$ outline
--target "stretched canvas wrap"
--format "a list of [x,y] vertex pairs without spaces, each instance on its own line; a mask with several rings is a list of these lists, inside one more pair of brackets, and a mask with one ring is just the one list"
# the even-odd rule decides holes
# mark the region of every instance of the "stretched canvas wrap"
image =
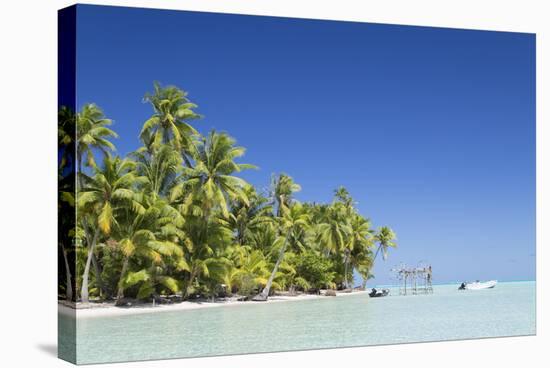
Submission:
[[535,34],[520,33],[100,6],[76,5],[59,11],[59,273],[59,357],[79,364],[346,347],[535,334]]

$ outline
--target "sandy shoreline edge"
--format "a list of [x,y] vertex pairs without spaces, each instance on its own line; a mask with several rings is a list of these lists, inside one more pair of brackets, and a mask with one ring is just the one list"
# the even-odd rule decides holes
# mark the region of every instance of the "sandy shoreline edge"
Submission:
[[[335,298],[330,296],[305,294],[296,296],[286,296],[278,295],[270,297],[266,302],[240,301],[230,300],[209,302],[205,301],[197,302],[185,301],[180,303],[170,304],[163,304],[154,306],[151,304],[146,304],[127,308],[121,307],[116,307],[113,305],[104,305],[91,308],[75,309],[62,304],[58,302],[58,313],[80,318],[85,318],[102,317],[132,315],[161,312],[180,311],[209,308],[226,307],[232,307],[246,305],[253,305],[260,306],[266,304],[297,301],[325,299]],[[337,293],[336,297],[366,295],[370,291],[355,291],[353,292]]]

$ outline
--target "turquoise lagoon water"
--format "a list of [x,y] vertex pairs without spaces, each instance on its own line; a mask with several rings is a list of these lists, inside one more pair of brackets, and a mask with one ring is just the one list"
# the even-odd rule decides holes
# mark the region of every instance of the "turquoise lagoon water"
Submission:
[[[500,283],[493,289],[474,291],[457,291],[457,285],[436,285],[432,295],[399,296],[392,290],[393,295],[383,298],[370,298],[366,295],[353,295],[342,297],[266,304],[253,303],[236,306],[111,317],[82,318],[77,320],[77,360],[80,364],[171,358],[328,348],[508,336],[531,335],[536,333],[535,308],[535,282]],[[71,325],[70,317],[60,315],[62,325]],[[60,346],[62,350],[71,348]]]

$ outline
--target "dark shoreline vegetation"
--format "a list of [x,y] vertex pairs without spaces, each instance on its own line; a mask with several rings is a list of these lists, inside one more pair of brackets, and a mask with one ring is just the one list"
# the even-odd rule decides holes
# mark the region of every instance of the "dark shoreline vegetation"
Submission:
[[[321,289],[348,289],[352,287],[354,269],[363,277],[363,290],[372,273],[374,261],[380,253],[385,257],[389,247],[395,247],[395,233],[388,227],[373,228],[369,219],[360,215],[349,192],[343,187],[336,188],[331,204],[301,203],[293,197],[302,188],[287,174],[273,174],[269,190],[258,190],[236,175],[255,166],[236,162],[246,153],[229,134],[211,131],[204,137],[190,124],[202,117],[194,111],[198,107],[187,99],[187,93],[178,88],[155,83],[153,92],[144,97],[153,109],[153,115],[144,123],[139,136],[143,146],[124,158],[117,156],[112,141],[118,135],[110,128],[111,122],[95,104],[86,104],[76,114],[64,106],[59,110],[59,299],[87,304],[91,301],[113,301],[124,306],[129,298],[143,301],[176,299],[214,298],[235,295],[254,300],[265,300],[276,291],[290,293],[316,293]],[[69,217],[77,211],[76,223]]]

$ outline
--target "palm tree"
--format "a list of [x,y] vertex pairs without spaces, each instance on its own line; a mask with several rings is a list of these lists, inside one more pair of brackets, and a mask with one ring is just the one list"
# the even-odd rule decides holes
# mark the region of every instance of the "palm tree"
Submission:
[[183,168],[184,180],[173,188],[171,195],[171,200],[179,200],[184,211],[197,210],[196,203],[200,203],[200,210],[205,219],[213,209],[219,209],[226,219],[229,215],[228,203],[232,200],[239,200],[248,205],[249,203],[245,190],[247,183],[242,179],[232,174],[247,169],[256,168],[252,165],[236,163],[234,160],[244,155],[245,151],[243,147],[235,146],[235,140],[226,134],[211,131],[207,137],[202,137],[197,144],[193,157],[195,164],[192,168]]
[[182,228],[187,236],[186,242],[189,249],[192,250],[187,256],[186,260],[189,267],[189,274],[184,291],[184,297],[188,296],[193,289],[196,281],[201,277],[209,277],[218,269],[218,275],[226,271],[220,270],[220,261],[225,264],[228,262],[225,258],[224,254],[227,247],[231,244],[232,236],[232,232],[226,225],[225,221],[220,220],[218,216],[211,216],[205,219],[201,216],[188,215]]
[[261,251],[265,254],[269,253],[278,237],[278,225],[273,219],[272,221],[263,223],[253,230],[255,231],[250,234],[249,244],[253,249],[257,249]]
[[348,241],[351,230],[346,217],[346,208],[339,202],[335,202],[327,208],[327,210],[324,221],[317,226],[317,235],[319,243],[325,248],[326,254],[338,254],[343,251],[344,255],[344,286],[348,288],[348,273],[349,255],[351,251],[350,247],[355,243]]
[[[148,299],[151,295],[155,296],[157,289],[168,290],[173,293],[176,293],[180,291],[179,283],[176,279],[170,276],[166,275],[166,271],[161,262],[158,264],[154,263],[152,265],[135,272],[128,272],[124,282],[124,287],[128,288],[136,285],[141,284],[136,297],[139,299]],[[120,301],[119,304],[123,304]]]
[[324,219],[318,226],[317,232],[318,240],[324,247],[327,253],[336,253],[345,248],[347,241],[347,237],[350,229],[346,221],[345,215],[343,211],[343,207],[335,203],[327,208]]
[[361,290],[365,290],[368,280],[375,278],[375,276],[371,273],[372,267],[372,261],[371,263],[365,262],[364,264],[360,265],[357,269],[363,279],[361,288],[363,289]]
[[74,263],[68,259],[74,254],[75,225],[73,216],[68,216],[65,214],[75,213],[75,200],[74,195],[75,191],[74,150],[75,120],[75,113],[69,108],[63,105],[58,112],[58,147],[60,155],[58,161],[58,204],[59,234],[58,238],[65,271],[65,296],[68,301],[73,301],[73,285]]
[[173,225],[184,222],[180,214],[163,200],[157,199],[150,203],[146,203],[147,208],[141,208],[136,212],[134,208],[126,206],[120,208],[118,212],[120,213],[117,229],[118,246],[124,256],[117,289],[117,305],[124,296],[124,289],[127,285],[125,282],[130,262],[133,257],[138,256],[151,262],[153,266],[162,264],[167,258],[173,258],[177,271],[189,271],[189,267],[183,257],[183,248],[176,243],[180,239],[185,239],[186,235]]
[[366,259],[363,257],[358,257],[362,260],[362,264],[359,269],[359,270],[363,278],[363,283],[362,287],[365,288],[367,280],[374,277],[371,273],[375,261],[381,249],[382,251],[384,261],[387,257],[387,252],[390,247],[395,247],[397,246],[395,242],[396,236],[392,229],[386,226],[382,226],[379,230],[374,236],[373,239],[374,241],[380,243],[374,255],[371,259]]
[[145,95],[144,100],[152,105],[154,112],[152,116],[144,123],[140,134],[140,138],[148,149],[157,148],[162,144],[172,144],[176,150],[181,151],[185,160],[187,154],[191,153],[193,136],[199,134],[188,122],[197,119],[201,116],[193,111],[197,106],[188,100],[186,92],[174,86],[163,87],[155,81],[154,86],[154,92]]
[[227,219],[227,225],[235,231],[236,243],[242,246],[248,243],[254,234],[263,224],[271,222],[273,219],[271,215],[272,210],[270,205],[268,205],[268,199],[258,194],[252,186],[248,184],[243,191],[247,199],[248,203],[240,199],[232,201],[231,206],[231,210]]
[[[96,161],[93,152],[93,148],[101,151],[104,155],[108,155],[110,151],[114,151],[115,147],[109,139],[119,137],[116,133],[108,127],[112,124],[111,120],[106,118],[102,110],[96,104],[85,104],[76,116],[76,142],[77,174],[77,198],[82,187],[85,175],[82,170],[82,161],[85,160],[85,164],[92,168],[96,167]],[[101,292],[104,288],[100,273],[100,267],[98,262],[94,253],[91,260],[94,266],[96,279]],[[66,120],[70,118],[70,111],[64,108],[61,112]]]
[[[65,295],[67,301],[73,301],[73,283],[71,269],[71,263],[69,260],[69,252],[74,251],[75,227],[73,215],[67,216],[67,214],[75,211],[74,194],[70,191],[61,191],[60,189],[58,201],[58,216],[60,223],[59,233],[58,235],[61,252],[63,256],[63,260],[65,271]],[[66,243],[69,243],[71,246],[67,248]]]
[[341,186],[334,191],[334,193],[335,199],[343,204],[348,210],[349,211],[353,210],[354,202],[349,192],[345,187]]
[[295,294],[296,287],[300,288],[305,291],[308,291],[312,286],[306,279],[300,276],[296,266],[297,266],[298,260],[301,255],[293,252],[287,251],[287,253],[283,259],[279,267],[279,271],[276,276],[272,285],[276,285],[280,289],[288,289],[291,294]]
[[389,247],[396,247],[396,243],[394,241],[396,238],[396,236],[392,229],[386,226],[382,226],[377,233],[374,238],[380,244],[374,256],[373,263],[381,249],[382,251],[384,261],[387,257],[387,252]]
[[188,262],[191,269],[185,292],[185,297],[192,288],[195,280],[201,276],[210,274],[209,267],[215,267],[216,246],[230,244],[232,233],[228,227],[229,205],[232,201],[240,201],[249,206],[249,202],[245,190],[248,185],[242,178],[232,175],[236,172],[255,167],[247,164],[240,164],[234,161],[245,154],[245,148],[235,146],[235,140],[226,134],[211,131],[207,137],[202,137],[196,144],[192,157],[195,164],[193,167],[183,167],[182,172],[182,179],[171,191],[171,199],[174,204],[178,204],[181,211],[188,219],[184,230],[189,236],[189,240],[193,247],[193,251]]
[[148,150],[143,147],[132,153],[131,156],[136,162],[136,167],[135,171],[138,176],[138,185],[146,194],[155,197],[153,198],[165,197],[169,195],[170,191],[180,179],[181,171],[182,159],[179,153],[172,147],[168,145],[162,145],[152,151]]
[[282,173],[278,177],[274,176],[272,178],[271,191],[271,195],[273,203],[274,209],[276,210],[275,214],[278,218],[282,216],[282,206],[290,207],[292,203],[292,197],[294,193],[300,191],[301,189],[300,185],[296,184],[291,177],[286,174]]
[[83,303],[89,303],[88,282],[90,267],[96,246],[102,234],[106,236],[110,235],[112,227],[117,223],[114,214],[114,210],[118,204],[127,203],[139,209],[140,204],[134,200],[134,194],[131,188],[136,177],[132,171],[134,163],[130,161],[107,155],[104,160],[102,169],[94,168],[95,174],[92,178],[87,178],[77,200],[78,206],[87,245],[87,258],[82,281],[81,298]]
[[[82,170],[82,160],[85,159],[86,165],[92,168],[96,166],[96,163],[92,149],[100,150],[104,155],[108,155],[110,151],[114,151],[115,147],[109,139],[119,137],[116,133],[108,127],[112,124],[111,120],[106,118],[102,110],[96,104],[85,104],[77,115],[76,147],[78,171],[79,175],[83,175]],[[79,186],[82,187],[82,180],[79,178]]]
[[[279,255],[265,287],[260,294],[256,295],[252,300],[259,301],[267,301],[271,287],[279,267],[285,255],[286,250],[291,238],[306,229],[309,225],[310,217],[308,213],[304,211],[302,205],[298,203],[294,203],[289,209],[283,204],[280,208],[282,217],[280,217],[280,226],[285,236],[279,251]],[[278,246],[280,242],[279,240],[274,246]]]
[[270,274],[268,267],[268,263],[263,253],[259,250],[250,250],[249,247],[237,245],[230,248],[230,254],[228,258],[233,262],[233,267],[229,268],[224,280],[229,289],[237,288],[241,294],[250,295],[260,285],[265,285]]
[[363,278],[363,288],[365,288],[366,284],[372,265],[371,249],[374,243],[373,231],[369,220],[356,213],[351,219],[350,224],[350,229],[349,240],[351,244],[347,247],[351,250],[347,260],[352,266],[352,270],[356,269]]
[[74,169],[75,151],[74,147],[75,131],[75,121],[76,117],[73,111],[69,108],[63,105],[58,112],[58,147],[60,154],[58,163],[59,173],[59,178],[60,182],[67,175],[66,171],[70,170],[72,175]]

